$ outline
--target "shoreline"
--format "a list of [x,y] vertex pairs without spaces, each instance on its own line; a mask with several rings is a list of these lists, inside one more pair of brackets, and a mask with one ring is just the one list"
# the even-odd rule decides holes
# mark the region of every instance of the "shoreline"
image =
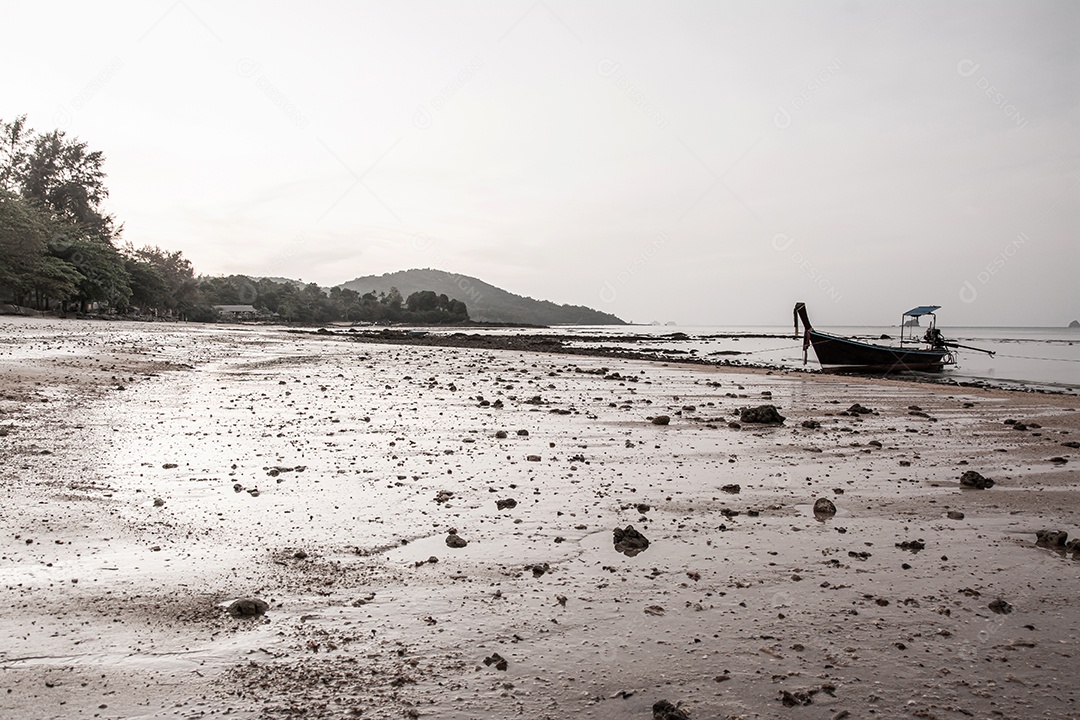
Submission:
[[[759,352],[728,349],[709,353],[708,358],[697,355],[695,350],[682,350],[668,347],[632,349],[607,345],[583,346],[579,343],[607,343],[644,344],[689,340],[792,339],[790,335],[741,331],[693,336],[677,330],[665,334],[593,335],[563,334],[558,331],[561,326],[538,326],[504,323],[476,323],[441,325],[360,326],[340,324],[296,326],[264,323],[188,323],[175,320],[137,319],[106,316],[79,318],[57,318],[49,316],[36,319],[62,321],[148,324],[167,327],[242,328],[251,330],[337,338],[363,343],[495,349],[603,357],[697,365],[812,374],[833,374],[809,367],[795,367],[781,363],[749,359]],[[1080,385],[1051,380],[994,378],[976,375],[956,376],[947,371],[943,373],[902,373],[883,376],[864,373],[834,373],[847,377],[881,378],[962,388],[994,388],[1012,392],[1064,395],[1080,395]],[[509,330],[550,330],[542,334],[469,334],[466,330]],[[1071,340],[1046,340],[1047,343],[1073,344]],[[1049,363],[1061,358],[1041,358]],[[657,327],[628,325],[618,327]],[[1015,328],[1023,330],[1032,330],[1041,328]]]
[[[653,702],[683,702],[691,717],[873,716],[1077,716],[1070,678],[1080,664],[1068,649],[1080,635],[1080,616],[1069,609],[1080,586],[1074,560],[1035,546],[1035,532],[1048,527],[1080,533],[1080,493],[1074,470],[1080,427],[1076,397],[865,378],[482,348],[326,343],[324,338],[217,326],[160,333],[127,328],[60,328],[2,346],[3,507],[0,549],[0,594],[14,611],[2,620],[10,644],[0,651],[0,714],[22,717],[320,717],[558,718],[648,718]],[[633,558],[612,549],[612,530],[631,524],[651,542]],[[739,408],[774,403],[787,418],[780,426],[740,422]],[[258,619],[232,619],[223,607],[246,595],[263,598],[270,610]],[[961,490],[957,477],[968,468],[996,480],[989,490]],[[835,503],[837,515],[817,519],[811,508],[822,496]],[[444,542],[453,527],[468,544],[461,549]],[[1013,607],[1007,615],[988,609],[999,598]],[[498,652],[507,670],[483,663]],[[921,552],[895,547],[918,539]]]
[[[553,334],[527,335],[421,334],[402,329],[361,330],[305,330],[289,328],[284,331],[295,334],[339,339],[362,343],[448,347],[547,353],[680,364],[731,369],[738,371],[762,371],[794,373],[816,376],[833,376],[937,385],[944,387],[996,389],[1000,391],[1057,395],[1077,395],[1076,390],[1052,389],[1045,383],[1019,383],[1009,380],[997,381],[963,381],[944,375],[921,373],[903,373],[884,376],[862,373],[831,373],[805,368],[793,368],[775,364],[725,360],[708,360],[686,352],[668,350],[638,351],[612,347],[573,347],[567,342],[655,342],[665,337],[633,336],[573,336]],[[747,333],[735,333],[724,337],[738,338],[757,337],[788,337],[780,335],[772,336]],[[752,354],[738,351],[722,351],[724,355]]]

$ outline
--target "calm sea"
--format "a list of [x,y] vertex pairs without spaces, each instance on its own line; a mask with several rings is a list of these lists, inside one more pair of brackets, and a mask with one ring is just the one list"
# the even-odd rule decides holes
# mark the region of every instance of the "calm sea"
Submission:
[[[941,329],[948,340],[993,351],[994,357],[975,351],[962,349],[956,351],[958,364],[933,377],[961,382],[981,381],[997,386],[1049,390],[1080,394],[1080,329],[1056,328],[974,327],[945,327]],[[808,362],[804,365],[801,338],[796,338],[790,326],[565,326],[551,329],[547,332],[569,335],[612,337],[612,341],[590,342],[582,340],[582,344],[654,350],[659,357],[692,354],[711,362],[774,367],[819,369],[813,349],[808,351]],[[883,344],[896,344],[900,335],[900,326],[861,327],[819,327],[824,331],[855,339]],[[636,336],[644,338],[636,342],[620,342],[619,337]],[[533,329],[506,332],[546,332]],[[913,328],[920,338],[923,329]],[[881,340],[882,335],[888,335],[891,340]]]

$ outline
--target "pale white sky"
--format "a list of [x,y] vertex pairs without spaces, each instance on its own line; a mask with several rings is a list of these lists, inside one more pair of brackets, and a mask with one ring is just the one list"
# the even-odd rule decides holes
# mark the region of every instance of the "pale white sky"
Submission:
[[632,321],[673,320],[686,324],[783,324],[796,300],[805,301],[818,325],[891,323],[915,304],[940,304],[942,325],[1063,325],[1080,315],[1077,236],[1080,213],[1080,2],[945,2],[930,0],[803,2],[589,2],[558,0],[483,2],[0,2],[4,31],[0,119],[25,113],[38,131],[61,127],[106,154],[110,211],[125,225],[125,240],[182,250],[203,274],[283,275],[331,286],[364,275],[424,266],[473,275],[513,292],[601,309]]

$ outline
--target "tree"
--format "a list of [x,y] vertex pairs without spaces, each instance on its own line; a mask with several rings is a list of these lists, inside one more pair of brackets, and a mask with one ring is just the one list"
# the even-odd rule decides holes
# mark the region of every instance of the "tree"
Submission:
[[4,228],[2,281],[16,293],[32,290],[38,295],[34,304],[47,308],[51,299],[62,301],[77,299],[84,307],[93,302],[102,302],[117,307],[124,307],[132,294],[124,259],[112,244],[119,232],[113,225],[113,219],[102,212],[100,204],[109,195],[104,183],[103,156],[100,151],[90,151],[86,143],[68,137],[60,130],[38,135],[28,128],[24,114],[11,122],[0,123],[0,189],[4,194]]
[[431,311],[436,310],[439,306],[439,297],[432,291],[420,291],[410,294],[406,301],[406,305],[409,311],[413,313]]
[[68,139],[63,131],[55,130],[35,137],[28,152],[23,152],[21,161],[17,163],[13,174],[24,198],[35,201],[52,211],[58,218],[83,227],[87,231],[112,241],[114,233],[111,217],[100,212],[100,204],[109,194],[104,184],[105,174],[103,169],[104,157],[100,151],[89,151],[87,143]]
[[0,190],[0,286],[6,290],[13,302],[21,305],[29,293],[34,293],[33,306],[39,309],[48,309],[50,299],[65,301],[76,294],[83,277],[72,264],[49,254],[49,241],[56,233],[58,225],[46,212],[4,190]]
[[47,231],[46,219],[19,199],[8,192],[0,190],[0,287],[6,288],[12,295],[12,301],[29,291],[32,276],[45,254]]
[[16,117],[14,121],[7,123],[0,120],[0,189],[14,192],[17,188],[16,181],[18,173],[24,162],[29,148],[29,140],[30,132],[26,126],[26,114]]
[[403,301],[402,295],[396,286],[392,286],[386,295],[384,300],[384,304],[393,311],[397,311],[401,308]]
[[[167,251],[155,246],[146,246],[136,249],[130,244],[123,250],[127,258],[126,268],[132,277],[132,282],[140,285],[138,292],[145,293],[152,285],[161,284],[155,294],[143,295],[143,301],[135,300],[136,288],[134,284],[132,301],[135,305],[169,313],[189,314],[200,301],[199,283],[195,278],[193,265],[178,251]],[[156,298],[152,303],[148,302],[152,296]]]
[[129,257],[125,259],[125,269],[129,277],[129,286],[131,290],[130,303],[144,311],[156,311],[168,308],[172,303],[168,285],[160,269],[150,261]]
[[62,304],[77,295],[80,287],[85,278],[72,264],[53,256],[45,256],[30,281],[31,289],[36,294],[35,305],[38,309],[49,310],[49,300],[57,300]]
[[110,243],[87,237],[69,237],[52,245],[53,255],[70,263],[83,277],[74,298],[80,303],[82,311],[87,311],[91,303],[102,303],[111,307],[126,308],[131,297],[130,278],[124,266],[124,259]]

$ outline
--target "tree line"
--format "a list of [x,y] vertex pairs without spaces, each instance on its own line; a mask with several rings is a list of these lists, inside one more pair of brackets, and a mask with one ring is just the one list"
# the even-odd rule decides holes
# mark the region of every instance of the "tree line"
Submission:
[[260,315],[274,317],[286,322],[321,323],[336,321],[357,322],[392,322],[438,324],[469,321],[468,309],[463,302],[429,290],[413,292],[405,299],[395,286],[387,292],[361,294],[354,290],[334,286],[327,292],[314,283],[306,284],[284,280],[233,275],[225,277],[201,278],[199,291],[214,305],[253,306]]
[[222,315],[215,305],[252,305],[257,316],[290,322],[315,323],[342,321],[443,323],[469,320],[465,303],[428,291],[415,292],[404,299],[396,289],[378,295],[334,287],[326,293],[317,285],[242,276],[216,277],[196,276],[193,266],[179,251],[168,251],[155,246],[136,247],[122,241],[123,226],[101,208],[108,195],[103,154],[61,130],[39,133],[28,127],[25,114],[8,123],[0,119],[0,301],[44,311],[86,313],[93,312],[135,314],[199,321],[215,321]]

